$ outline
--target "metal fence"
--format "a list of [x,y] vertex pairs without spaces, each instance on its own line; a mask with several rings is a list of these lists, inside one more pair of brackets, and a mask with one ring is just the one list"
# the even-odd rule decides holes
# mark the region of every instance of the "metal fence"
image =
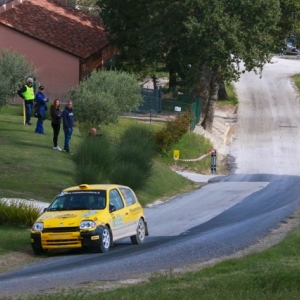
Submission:
[[132,112],[131,116],[136,115],[133,117],[140,118],[145,118],[149,117],[150,121],[157,121],[166,120],[167,117],[173,115],[189,110],[194,114],[194,119],[191,124],[190,129],[193,130],[200,120],[201,106],[201,99],[193,97],[191,94],[186,91],[182,92],[175,91],[167,92],[163,92],[162,88],[160,87],[156,90],[144,88],[142,90],[142,94],[144,102],[138,109]]

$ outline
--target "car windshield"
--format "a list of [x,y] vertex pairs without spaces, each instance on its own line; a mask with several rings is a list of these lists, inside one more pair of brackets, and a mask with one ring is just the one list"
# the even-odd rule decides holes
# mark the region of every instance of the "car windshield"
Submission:
[[97,191],[81,191],[63,192],[56,197],[50,205],[46,211],[55,211],[78,210],[103,210],[106,206],[106,190],[99,190]]

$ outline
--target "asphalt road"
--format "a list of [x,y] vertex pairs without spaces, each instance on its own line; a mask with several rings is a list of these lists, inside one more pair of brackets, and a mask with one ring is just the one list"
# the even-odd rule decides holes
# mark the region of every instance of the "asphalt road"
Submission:
[[77,285],[92,281],[101,281],[133,278],[161,270],[170,270],[220,257],[248,247],[267,234],[288,216],[296,210],[300,201],[299,153],[298,136],[299,104],[289,78],[292,72],[300,71],[300,61],[275,58],[279,62],[266,66],[262,80],[250,73],[244,75],[236,86],[240,102],[238,113],[238,123],[230,153],[232,167],[230,176],[212,178],[210,183],[200,190],[178,197],[167,203],[147,209],[145,213],[149,224],[150,236],[142,246],[131,245],[128,239],[118,242],[108,254],[86,253],[74,253],[66,255],[52,255],[40,262],[17,271],[0,275],[0,296],[7,296],[27,292],[36,293],[56,287]]

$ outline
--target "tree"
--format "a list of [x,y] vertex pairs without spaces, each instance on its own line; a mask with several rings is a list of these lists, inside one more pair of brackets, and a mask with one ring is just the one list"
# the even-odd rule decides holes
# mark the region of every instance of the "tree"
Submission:
[[69,2],[68,3],[73,5],[78,9],[84,12],[94,16],[99,16],[100,7],[97,4],[97,0],[69,0]]
[[6,49],[2,49],[0,52],[0,108],[5,105],[10,98],[14,96],[16,92],[25,81],[26,83],[26,78],[30,77],[34,77],[35,72],[33,66],[27,62],[25,56],[13,51]]
[[114,45],[121,50],[117,60],[119,63],[118,68],[125,70],[129,72],[133,72],[142,78],[145,73],[152,74],[155,70],[155,64],[152,63],[153,59],[146,54],[142,43],[144,38],[147,33],[145,31],[145,24],[150,22],[151,17],[149,14],[148,4],[144,1],[136,0],[138,1],[125,0],[121,1],[117,0],[98,0],[97,3],[100,8],[101,6],[100,15],[105,25],[105,29],[109,34],[108,36],[110,43]]
[[[135,45],[135,50],[150,64],[155,64],[159,61],[164,61],[170,73],[171,86],[179,78],[193,87],[195,94],[202,97],[203,117],[202,124],[204,128],[210,131],[212,128],[214,112],[214,104],[218,97],[219,81],[226,81],[237,80],[242,72],[254,70],[260,73],[265,63],[269,62],[271,58],[269,54],[274,47],[278,32],[277,26],[280,19],[280,0],[242,0],[238,1],[222,0],[194,0],[176,1],[164,0],[147,2],[138,0],[134,3],[139,7],[138,11],[146,11],[148,16],[142,24],[137,28],[130,27],[126,33],[129,38],[136,31],[139,36],[139,43]],[[122,18],[125,11],[118,15],[118,19],[114,20],[112,16],[116,11],[117,4],[121,1],[113,0],[100,0],[101,5],[106,5],[105,11],[100,12],[107,30],[110,34],[113,26],[114,41],[119,41],[119,50],[123,51],[121,42],[124,38],[122,32],[126,19]],[[124,5],[124,1],[122,1],[128,19],[130,15],[134,17],[135,11]],[[126,51],[130,53],[130,47],[127,43]],[[239,67],[243,61],[243,68]]]
[[116,122],[119,114],[128,111],[138,107],[142,103],[143,99],[141,95],[141,89],[137,81],[135,76],[121,71],[95,71],[91,72],[91,76],[82,81],[77,87],[71,87],[69,92],[74,105],[74,109],[76,112],[76,120],[81,124],[81,128],[85,130],[89,127],[97,127],[102,123],[109,123]]
[[279,24],[278,39],[278,45],[280,42],[282,43],[284,37],[288,37],[291,35],[295,35],[300,36],[300,1],[298,0],[280,0],[280,4],[281,16]]

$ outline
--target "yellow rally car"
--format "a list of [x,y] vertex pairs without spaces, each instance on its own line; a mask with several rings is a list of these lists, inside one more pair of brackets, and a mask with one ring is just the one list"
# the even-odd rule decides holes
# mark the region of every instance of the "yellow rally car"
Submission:
[[100,252],[107,252],[112,245],[114,241],[127,237],[130,237],[133,244],[140,244],[144,242],[145,236],[149,235],[146,221],[142,208],[135,194],[129,187],[118,185],[93,185],[81,184],[81,185],[65,189],[58,195],[40,217],[36,221],[32,227],[31,232],[31,243],[33,250],[36,255],[40,255],[50,249],[92,248],[96,249]]

